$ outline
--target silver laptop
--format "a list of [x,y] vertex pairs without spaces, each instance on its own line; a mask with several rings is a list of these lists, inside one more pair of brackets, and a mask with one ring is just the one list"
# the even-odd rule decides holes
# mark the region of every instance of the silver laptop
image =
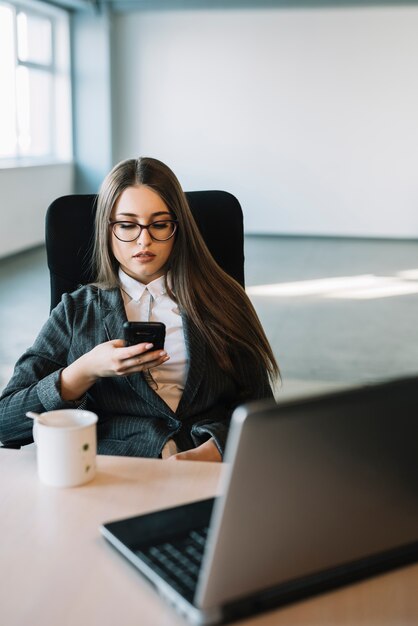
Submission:
[[418,378],[411,378],[296,399],[249,404],[235,409],[225,455],[228,466],[220,497],[104,524],[100,531],[158,590],[181,613],[193,624],[218,624],[249,615],[418,558]]

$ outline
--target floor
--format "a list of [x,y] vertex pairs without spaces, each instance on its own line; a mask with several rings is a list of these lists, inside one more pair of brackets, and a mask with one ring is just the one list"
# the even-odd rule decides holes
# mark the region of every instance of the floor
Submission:
[[[245,243],[247,291],[259,315],[280,365],[282,376],[282,391],[299,394],[313,390],[418,373],[418,241],[351,240],[347,239],[248,236]],[[0,390],[7,383],[16,360],[31,343],[46,319],[49,311],[49,281],[45,252],[41,247],[0,261]]]
[[49,314],[49,278],[44,247],[41,247],[0,260],[0,390],[4,387],[12,373],[14,364],[21,354],[30,346]]
[[304,387],[358,383],[418,373],[418,241],[361,240],[357,239],[251,237],[246,240],[246,278],[247,290],[260,317],[281,366],[285,391],[295,384],[298,391]]

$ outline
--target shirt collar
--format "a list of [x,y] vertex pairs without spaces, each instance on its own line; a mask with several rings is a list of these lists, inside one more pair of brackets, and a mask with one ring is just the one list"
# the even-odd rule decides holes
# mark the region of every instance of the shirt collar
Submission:
[[128,294],[134,301],[139,301],[146,289],[147,289],[154,299],[166,294],[165,283],[165,277],[162,276],[152,281],[146,285],[128,275],[120,268],[119,269],[118,273],[121,286],[124,292]]

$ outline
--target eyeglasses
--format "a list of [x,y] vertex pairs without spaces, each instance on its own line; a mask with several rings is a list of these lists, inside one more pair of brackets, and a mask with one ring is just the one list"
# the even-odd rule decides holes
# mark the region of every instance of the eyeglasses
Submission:
[[127,242],[133,241],[139,238],[143,230],[146,229],[153,240],[158,241],[167,241],[175,234],[178,224],[177,220],[166,220],[162,221],[156,221],[146,225],[142,225],[135,222],[125,221],[109,221],[109,225],[112,226],[112,232],[120,241]]

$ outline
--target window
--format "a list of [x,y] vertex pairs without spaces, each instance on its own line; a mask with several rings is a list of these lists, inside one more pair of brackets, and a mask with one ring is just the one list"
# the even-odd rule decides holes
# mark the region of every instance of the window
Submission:
[[0,0],[0,91],[2,95],[0,99],[0,168],[5,159],[18,159],[67,160],[71,158],[71,113],[69,31],[68,15],[65,11],[53,8],[38,2],[8,3]]

